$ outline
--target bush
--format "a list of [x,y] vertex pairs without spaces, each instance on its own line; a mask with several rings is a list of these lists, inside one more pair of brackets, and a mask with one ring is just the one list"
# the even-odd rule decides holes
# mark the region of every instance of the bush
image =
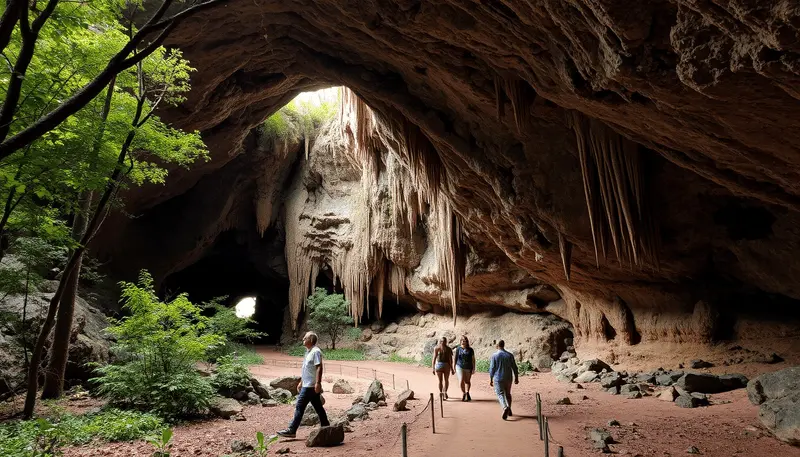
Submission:
[[247,360],[246,364],[258,364],[263,363],[263,358],[256,355],[254,351],[241,344],[241,341],[248,342],[260,337],[267,336],[267,334],[253,330],[250,325],[255,323],[254,319],[237,317],[235,308],[225,306],[220,303],[228,297],[218,297],[202,305],[204,309],[214,311],[208,321],[207,332],[211,334],[223,337],[225,341],[207,352],[208,361],[216,362],[220,357],[236,353]]
[[87,443],[96,438],[106,441],[132,441],[159,432],[164,426],[164,422],[157,416],[147,413],[109,409],[97,413],[78,416],[66,414],[47,419],[11,422],[0,425],[0,455],[11,457],[23,457],[45,455],[46,448],[50,448],[51,455],[59,455],[54,453],[62,445],[78,445]]
[[131,315],[119,321],[114,321],[108,330],[117,340],[111,348],[118,360],[117,364],[103,366],[97,369],[99,376],[93,380],[99,384],[99,392],[113,405],[136,409],[151,411],[169,420],[199,412],[208,407],[214,392],[208,380],[202,377],[195,368],[197,363],[205,359],[208,349],[216,347],[223,342],[223,337],[205,332],[208,319],[201,315],[201,309],[189,301],[185,293],[168,302],[161,302],[154,293],[152,277],[146,272],[141,272],[138,284],[121,283],[124,307]]
[[245,363],[237,356],[228,355],[222,357],[218,360],[217,371],[212,377],[211,382],[212,386],[219,391],[226,391],[231,392],[244,389],[250,384],[250,373]]
[[420,362],[422,366],[427,367],[432,367],[432,354],[425,354]]
[[533,366],[530,361],[524,361],[518,364],[518,369],[519,375],[526,375],[535,371]]
[[328,294],[324,288],[316,288],[314,294],[308,297],[307,304],[309,311],[309,325],[320,333],[324,334],[330,337],[332,350],[336,350],[336,342],[339,337],[348,326],[353,324],[354,320],[349,313],[350,303],[340,294]]
[[243,364],[247,365],[260,365],[264,363],[264,358],[252,348],[238,343],[226,343],[225,347],[231,350],[231,354],[235,354]]
[[476,360],[476,371],[479,372],[489,372],[490,365],[490,361],[488,360]]
[[363,333],[363,329],[356,327],[351,327],[346,330],[346,336],[348,340],[353,341],[358,341],[360,340]]

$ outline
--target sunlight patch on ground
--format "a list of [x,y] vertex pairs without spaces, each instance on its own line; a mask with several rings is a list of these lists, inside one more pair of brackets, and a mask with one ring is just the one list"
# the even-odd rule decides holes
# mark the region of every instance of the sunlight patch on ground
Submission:
[[255,312],[256,301],[255,297],[245,297],[239,301],[235,307],[235,311],[238,318],[249,318],[253,316]]

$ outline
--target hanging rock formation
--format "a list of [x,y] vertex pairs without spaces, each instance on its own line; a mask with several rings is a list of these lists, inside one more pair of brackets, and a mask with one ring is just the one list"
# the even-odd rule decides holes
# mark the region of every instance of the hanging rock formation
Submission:
[[[400,278],[399,270],[387,272],[385,258],[405,270],[408,293],[430,302],[452,303],[461,267],[485,285],[472,290],[466,278],[460,296],[521,309],[531,305],[538,284],[548,284],[563,297],[534,306],[570,320],[580,338],[631,344],[662,340],[692,342],[745,336],[767,317],[789,322],[797,316],[800,296],[800,152],[799,35],[800,7],[781,1],[750,2],[578,0],[453,2],[328,0],[311,2],[263,0],[255,2],[233,1],[185,21],[170,38],[198,70],[186,104],[163,114],[178,126],[202,131],[213,156],[208,164],[188,170],[175,170],[166,188],[149,188],[127,197],[128,211],[143,218],[112,223],[95,251],[132,267],[156,262],[162,275],[190,262],[220,229],[267,217],[188,207],[183,200],[209,185],[221,190],[252,170],[231,171],[236,164],[255,159],[247,135],[270,114],[302,90],[341,84],[353,89],[393,135],[376,150],[358,128],[351,130],[356,172],[345,171],[351,208],[360,197],[367,212],[365,182],[391,184],[373,165],[396,166],[439,214],[423,216],[436,231],[392,238],[407,243],[387,248],[373,218],[350,219],[350,243],[363,243],[368,229],[370,252],[348,249],[329,216],[312,212],[311,219],[298,219],[305,229],[331,233],[331,246],[311,257],[289,256],[289,276],[310,278],[325,258],[354,301],[367,298],[365,278],[382,269],[387,278]],[[476,255],[466,254],[466,263],[440,269],[443,256],[432,256],[430,240],[459,231],[437,230],[456,221]],[[303,214],[299,183],[279,174],[290,168],[279,151],[265,151],[262,157],[278,184],[294,183],[286,203],[287,214]],[[252,198],[225,200],[240,193],[218,192],[213,202],[224,208],[251,204]],[[378,214],[376,195],[384,185],[369,188],[369,214]],[[167,225],[180,208],[197,222]],[[152,234],[166,226],[174,231],[156,248]],[[304,169],[321,160],[343,160],[314,156]],[[438,246],[460,244],[455,238]],[[796,325],[786,333],[797,337]]]

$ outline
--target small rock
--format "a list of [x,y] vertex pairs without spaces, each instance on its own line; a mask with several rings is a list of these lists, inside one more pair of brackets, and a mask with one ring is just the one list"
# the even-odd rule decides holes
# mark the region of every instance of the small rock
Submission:
[[270,387],[277,389],[284,389],[290,392],[292,396],[298,395],[297,387],[300,382],[301,378],[298,376],[286,376],[284,377],[276,378],[269,383]]
[[320,419],[312,405],[309,403],[305,410],[301,421],[301,425],[306,426],[311,426],[316,425],[320,423]]
[[253,392],[251,392],[247,394],[247,398],[246,403],[250,405],[257,405],[261,404],[261,397],[257,394]]
[[388,334],[396,333],[398,329],[398,325],[395,323],[391,323],[385,328],[384,333],[390,333]]
[[270,399],[271,397],[266,387],[259,383],[260,384],[254,384],[253,387],[255,392],[260,398],[265,399]]
[[608,374],[601,377],[600,381],[602,388],[608,388],[620,386],[625,383],[624,377],[618,372],[613,372]]
[[255,449],[252,444],[243,441],[237,440],[233,440],[231,443],[231,451],[235,453],[240,453],[244,454],[245,453],[251,452]]
[[370,386],[365,393],[363,397],[363,403],[377,402],[381,400],[385,400],[385,395],[383,387],[381,381],[376,379],[372,381]]
[[715,366],[711,363],[700,359],[695,359],[697,360],[692,360],[690,363],[690,368],[694,369],[709,368]]
[[289,454],[291,451],[289,447],[283,447],[276,450],[276,454]]
[[619,427],[620,425],[620,423],[616,420],[611,420],[606,424],[610,427]]
[[366,419],[369,415],[367,410],[363,404],[355,404],[351,408],[347,410],[346,414],[348,421],[352,421],[356,419]]
[[245,421],[247,420],[245,416],[244,415],[240,413],[233,416],[231,419],[237,421]]
[[387,402],[383,400],[381,400],[377,402],[377,406],[379,407],[383,407],[387,406]]
[[664,401],[668,401],[673,402],[678,395],[678,393],[675,389],[674,387],[670,387],[665,390],[659,393],[657,396],[658,399]]
[[215,398],[210,405],[210,411],[215,415],[223,418],[228,419],[242,412],[242,406],[237,401],[226,398]]
[[414,391],[409,389],[402,392],[398,395],[398,400],[413,400],[414,398]]
[[361,403],[363,403],[363,398],[360,396],[353,398],[352,404],[355,405]]
[[614,441],[611,435],[606,429],[597,428],[590,431],[590,439],[596,443],[608,444],[612,444]]
[[371,329],[367,328],[363,330],[361,334],[360,339],[362,342],[367,342],[371,340],[373,335],[373,333]]
[[605,390],[607,391],[607,392],[613,395],[618,395],[619,393],[619,387],[611,387]]
[[639,386],[635,384],[627,384],[620,387],[620,394],[626,394],[634,392],[639,392],[640,390]]
[[378,408],[378,404],[375,402],[369,402],[371,403],[366,404],[365,408],[369,411],[373,411],[377,409]]
[[575,388],[578,390],[581,390],[585,388],[580,384],[576,384]]
[[629,392],[622,395],[629,399],[639,399],[643,397],[642,393],[638,391],[634,391],[636,392]]
[[690,446],[686,451],[686,453],[691,454],[700,454],[700,452],[698,448],[694,446]]
[[588,383],[595,382],[599,380],[599,376],[596,372],[592,371],[587,371],[577,376],[574,380],[577,383]]
[[332,393],[337,394],[353,394],[354,390],[347,381],[343,379],[338,379],[334,384],[332,389]]
[[582,397],[582,400],[589,400],[589,397],[585,395]]
[[261,405],[264,407],[274,407],[278,406],[278,403],[276,401],[269,399],[262,399],[261,401]]
[[407,400],[403,399],[399,399],[394,403],[393,407],[393,411],[405,411],[407,410],[406,406]]
[[570,405],[572,404],[569,398],[567,397],[565,397],[560,399],[555,403],[558,405]]
[[428,338],[432,338],[435,337],[436,333],[436,331],[434,330],[430,330],[424,335]]
[[281,403],[287,403],[291,401],[293,396],[290,390],[281,388],[269,388],[268,392],[271,398]]

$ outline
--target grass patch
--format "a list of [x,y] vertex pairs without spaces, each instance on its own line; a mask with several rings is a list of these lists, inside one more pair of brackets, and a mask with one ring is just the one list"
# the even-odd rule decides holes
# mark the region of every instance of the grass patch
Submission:
[[[345,361],[360,361],[367,360],[366,356],[363,351],[345,348],[343,349],[327,350],[323,350],[323,358],[328,360]],[[287,348],[286,353],[291,356],[301,357],[305,355],[305,347],[301,345],[294,345]]]
[[227,343],[226,345],[230,347],[232,353],[235,352],[238,357],[240,361],[246,365],[260,365],[264,363],[264,358],[260,355],[251,347],[243,344],[237,343]]
[[108,409],[97,413],[77,416],[69,414],[62,414],[52,418],[9,422],[0,425],[0,455],[11,457],[26,457],[32,455],[61,455],[59,454],[36,453],[37,451],[56,450],[62,446],[86,444],[96,438],[109,442],[130,441],[160,433],[166,426],[162,419],[152,414],[114,409]]
[[394,352],[389,355],[388,361],[391,362],[410,364],[417,365],[418,361],[412,358],[400,356],[395,352]]
[[432,367],[433,360],[432,355],[433,354],[426,354],[423,358],[420,364],[425,367]]
[[476,360],[476,371],[479,372],[484,372],[488,373],[489,371],[490,366],[490,362],[491,361],[483,359],[485,360]]

